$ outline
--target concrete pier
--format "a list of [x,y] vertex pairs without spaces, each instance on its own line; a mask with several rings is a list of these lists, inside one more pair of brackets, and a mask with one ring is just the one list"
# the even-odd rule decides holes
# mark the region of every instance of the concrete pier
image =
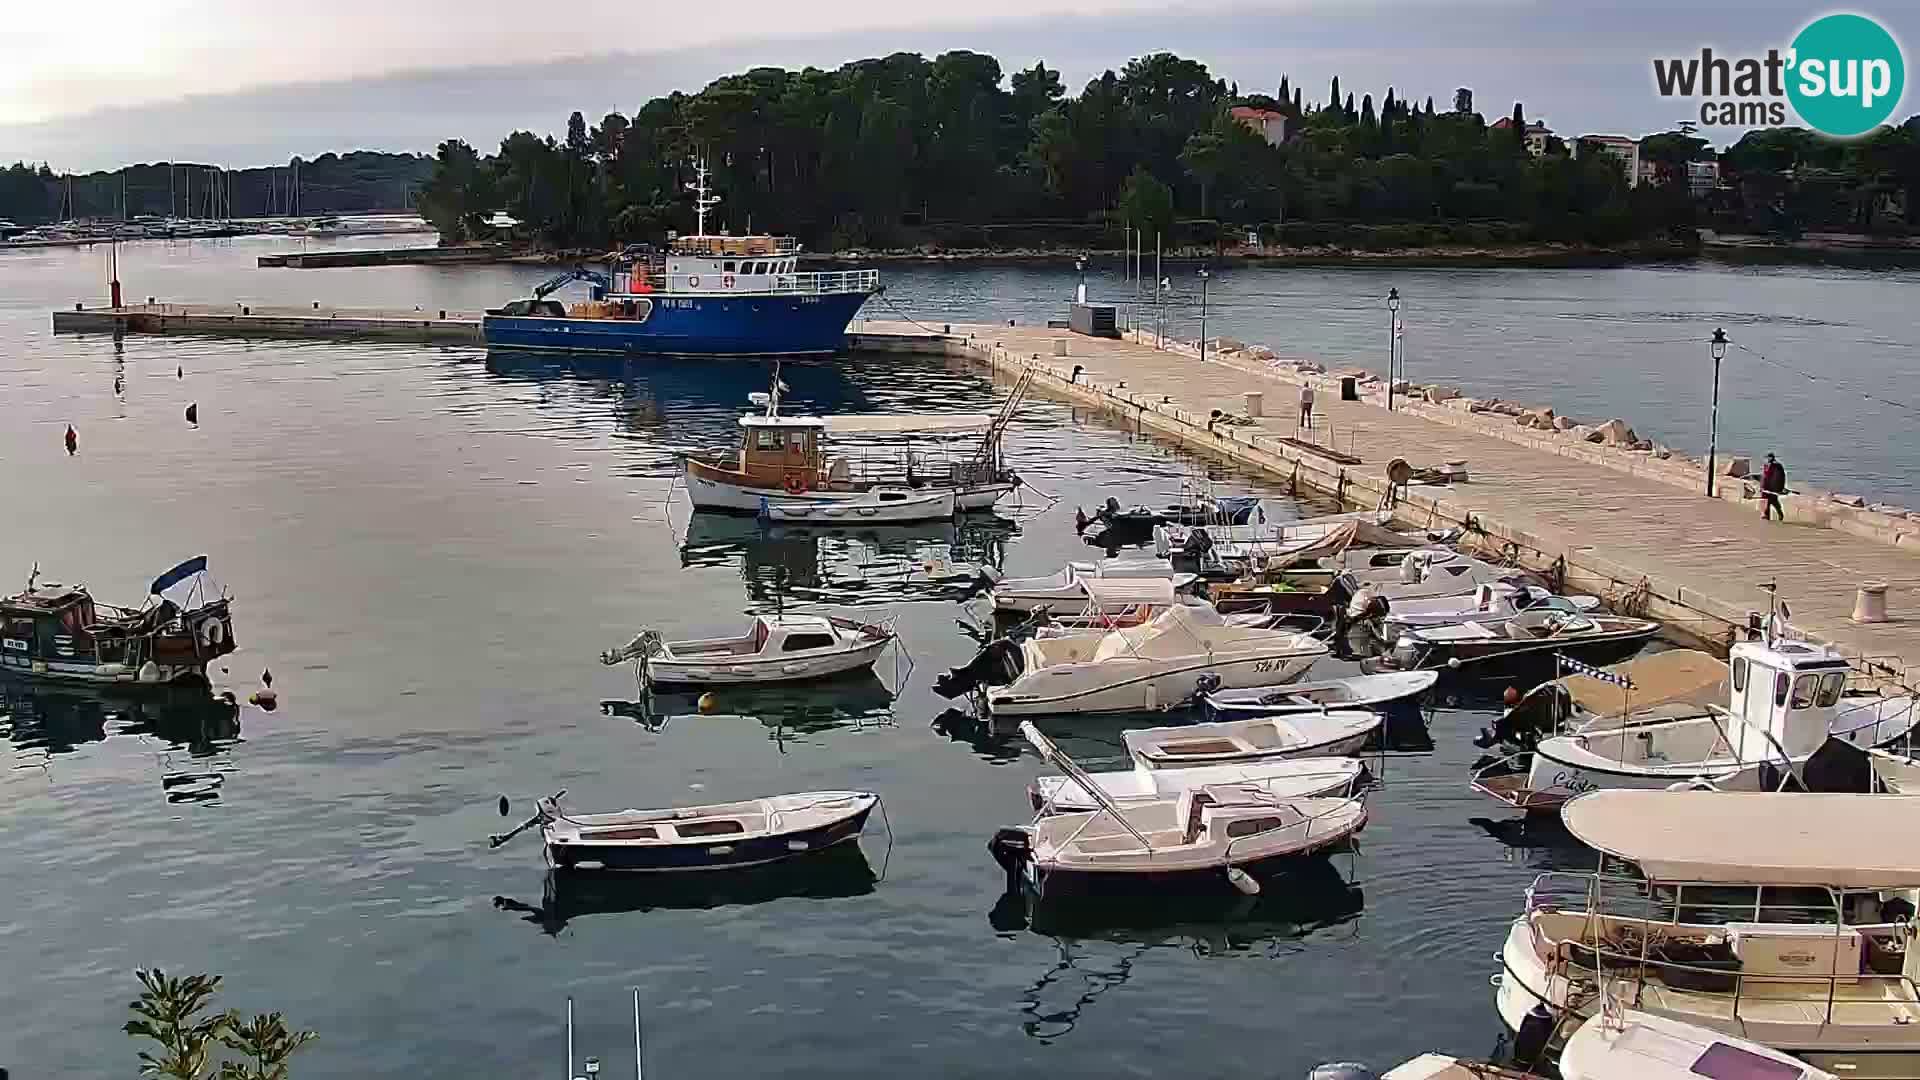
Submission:
[[315,305],[309,308],[238,305],[206,305],[150,303],[115,307],[106,306],[53,311],[52,320],[55,333],[101,333],[190,334],[249,337],[360,338],[482,344],[481,313],[445,310],[340,308]]
[[270,254],[257,257],[257,266],[264,268],[280,267],[301,269],[404,265],[451,265],[500,261],[510,251],[503,243],[456,246],[351,250],[323,250]]

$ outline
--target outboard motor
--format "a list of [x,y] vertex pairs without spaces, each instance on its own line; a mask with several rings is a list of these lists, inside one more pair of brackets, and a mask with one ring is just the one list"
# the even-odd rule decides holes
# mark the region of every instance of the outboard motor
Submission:
[[1076,533],[1083,533],[1093,521],[1085,513],[1083,508],[1076,507],[1075,516]]
[[1006,888],[1009,893],[1019,892],[1023,883],[1023,867],[1032,855],[1032,832],[1029,826],[1001,827],[987,843],[990,854],[1006,873]]
[[1543,1060],[1550,1041],[1557,1024],[1551,1011],[1542,1003],[1536,1003],[1525,1016],[1516,1034],[1513,1046],[1513,1056],[1515,1063],[1529,1070]]

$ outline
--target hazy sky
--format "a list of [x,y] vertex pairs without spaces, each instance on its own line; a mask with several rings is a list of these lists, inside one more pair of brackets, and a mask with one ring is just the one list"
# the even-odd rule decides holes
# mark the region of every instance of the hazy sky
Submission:
[[[1472,86],[1481,112],[1504,115],[1516,100],[1562,133],[1657,131],[1692,114],[1653,94],[1650,58],[1784,46],[1798,26],[1829,8],[1774,0],[1589,4],[1487,0],[1258,0],[1236,5],[1172,5],[1144,0],[972,0],[964,4],[858,0],[733,0],[724,4],[664,4],[654,0],[337,0],[299,7],[235,0],[95,0],[82,6],[25,1],[11,6],[0,33],[0,161],[26,159],[74,170],[174,159],[244,166],[351,148],[427,151],[450,135],[489,149],[512,128],[557,131],[576,107],[593,119],[673,89],[696,90],[713,77],[759,64],[832,66],[864,56],[968,48],[995,54],[1008,70],[1040,60],[1063,70],[1070,88],[1145,52],[1170,50],[1204,61],[1218,75],[1271,94],[1283,72],[1317,98],[1336,73],[1346,89],[1449,101],[1455,86]],[[1916,65],[1920,6],[1856,7],[1893,28]],[[1920,100],[1910,92],[1901,118]]]

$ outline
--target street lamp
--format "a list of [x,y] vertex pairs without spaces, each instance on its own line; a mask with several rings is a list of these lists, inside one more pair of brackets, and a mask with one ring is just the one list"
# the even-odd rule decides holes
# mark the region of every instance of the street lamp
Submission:
[[1716,328],[1710,340],[1710,350],[1713,361],[1712,403],[1710,417],[1710,437],[1706,492],[1709,497],[1714,497],[1714,490],[1716,466],[1718,393],[1721,365],[1727,351],[1729,341],[1722,328]]
[[1210,275],[1207,269],[1203,268],[1198,271],[1202,284],[1202,307],[1200,323],[1200,361],[1204,363],[1206,359],[1207,338],[1206,333],[1207,305],[1207,288]]
[[1388,388],[1388,406],[1390,411],[1394,411],[1395,357],[1397,349],[1397,315],[1401,302],[1396,286],[1390,289],[1386,302],[1389,313],[1389,369],[1387,374]]
[[1164,348],[1165,328],[1165,304],[1171,289],[1171,279],[1163,276],[1159,281],[1156,299],[1158,308],[1157,319],[1158,347]]
[[1078,257],[1075,263],[1079,276],[1079,281],[1076,298],[1078,302],[1085,303],[1087,299],[1085,272],[1086,261],[1084,257]]

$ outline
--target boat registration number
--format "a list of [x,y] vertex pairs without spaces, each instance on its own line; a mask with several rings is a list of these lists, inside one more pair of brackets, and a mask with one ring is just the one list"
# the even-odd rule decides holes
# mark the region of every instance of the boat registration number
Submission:
[[1587,778],[1578,770],[1562,770],[1555,773],[1553,783],[1553,787],[1569,791],[1575,794],[1582,794],[1593,791],[1598,790],[1598,784]]
[[1285,662],[1281,660],[1261,660],[1255,662],[1254,669],[1256,673],[1267,673],[1279,670],[1283,667]]
[[27,651],[29,647],[28,642],[22,639],[10,638],[0,639],[0,647],[17,651]]

